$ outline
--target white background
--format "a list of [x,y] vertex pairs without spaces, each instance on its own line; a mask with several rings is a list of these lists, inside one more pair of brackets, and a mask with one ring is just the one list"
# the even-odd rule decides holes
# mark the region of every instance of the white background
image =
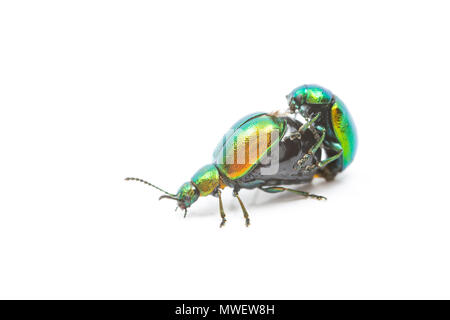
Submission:
[[[450,298],[450,219],[448,206],[450,93],[449,6],[443,1],[294,1],[290,2],[240,1],[2,1],[0,13],[0,298],[126,298],[149,299],[172,298],[286,298],[290,299],[341,298]],[[210,162],[215,144],[235,121],[250,112],[286,109],[285,94],[303,83],[318,83],[332,90],[346,102],[357,124],[360,144],[354,163],[330,184],[320,179],[301,189],[328,196],[325,203],[288,194],[269,195],[258,191],[241,191],[253,223],[247,230],[239,206],[228,188],[224,201],[229,223],[221,230],[217,198],[200,198],[184,220],[172,201],[158,201],[160,192],[140,183],[123,181],[126,176],[139,176],[173,192],[201,166]]]

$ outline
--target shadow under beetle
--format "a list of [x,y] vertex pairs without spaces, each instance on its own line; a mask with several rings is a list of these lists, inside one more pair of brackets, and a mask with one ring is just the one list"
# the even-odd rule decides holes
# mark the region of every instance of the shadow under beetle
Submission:
[[[303,85],[293,90],[287,97],[289,108],[287,114],[258,112],[249,115],[236,122],[219,143],[213,155],[213,163],[204,166],[195,173],[189,182],[184,183],[176,194],[172,194],[146,181],[136,178],[126,178],[126,180],[133,180],[145,183],[165,193],[160,197],[177,201],[178,207],[185,211],[201,196],[212,195],[218,197],[220,214],[222,219],[220,227],[225,225],[226,219],[222,201],[221,192],[225,187],[231,187],[242,209],[246,226],[250,225],[249,215],[239,195],[240,188],[251,189],[258,188],[269,193],[276,193],[286,191],[321,200],[327,199],[325,197],[298,190],[290,189],[283,186],[310,183],[314,177],[323,177],[330,181],[353,161],[357,147],[357,137],[355,125],[344,103],[327,89],[316,85]],[[298,113],[305,119],[304,123],[294,118]],[[322,151],[326,157],[322,161]]]

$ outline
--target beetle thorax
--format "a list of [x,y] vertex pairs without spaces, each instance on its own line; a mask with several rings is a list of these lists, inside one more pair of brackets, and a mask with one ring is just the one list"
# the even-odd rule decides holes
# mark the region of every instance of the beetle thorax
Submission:
[[213,192],[219,187],[220,183],[220,177],[219,172],[215,165],[210,164],[203,167],[196,172],[193,176],[191,180],[198,190],[201,196],[207,196]]

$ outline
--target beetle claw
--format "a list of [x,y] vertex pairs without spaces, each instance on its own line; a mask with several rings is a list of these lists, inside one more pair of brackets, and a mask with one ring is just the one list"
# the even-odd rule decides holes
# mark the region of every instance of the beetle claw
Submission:
[[310,198],[311,197],[317,200],[321,201],[323,200],[327,200],[327,199],[326,197],[312,194],[310,194]]
[[309,154],[305,155],[302,159],[300,159],[297,163],[300,168],[303,167],[304,163],[309,159]]

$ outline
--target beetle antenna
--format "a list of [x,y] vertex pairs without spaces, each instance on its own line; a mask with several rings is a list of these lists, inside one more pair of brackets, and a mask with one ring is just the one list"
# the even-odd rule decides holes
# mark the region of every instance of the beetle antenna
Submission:
[[169,195],[163,195],[161,196],[160,196],[159,200],[163,199],[167,199],[178,200],[180,199],[175,196]]
[[128,177],[124,179],[127,181],[138,181],[146,184],[157,189],[158,190],[166,194],[168,196],[164,196],[160,197],[160,199],[164,197],[165,198],[169,198],[173,199],[178,200],[175,195],[165,191],[162,189],[144,180],[138,178]]

